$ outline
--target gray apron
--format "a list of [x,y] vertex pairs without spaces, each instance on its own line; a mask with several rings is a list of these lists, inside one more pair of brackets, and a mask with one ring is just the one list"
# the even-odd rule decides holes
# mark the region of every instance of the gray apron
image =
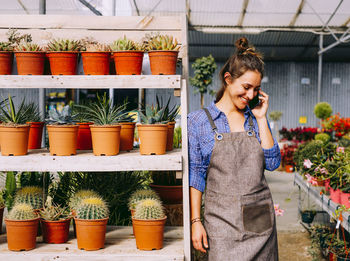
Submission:
[[249,131],[218,134],[216,127],[208,110],[204,109],[207,115],[215,136],[215,143],[207,173],[207,185],[205,195],[204,225],[208,235],[209,243],[208,257],[209,261],[224,261],[232,260],[243,261],[254,260],[267,261],[278,260],[277,237],[273,201],[264,174],[265,159],[261,146],[253,130],[253,120],[249,115]]

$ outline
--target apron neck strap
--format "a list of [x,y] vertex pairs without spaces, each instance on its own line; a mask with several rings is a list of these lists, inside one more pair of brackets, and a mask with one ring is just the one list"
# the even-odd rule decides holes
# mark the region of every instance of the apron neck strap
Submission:
[[254,130],[253,129],[253,120],[251,115],[247,116],[249,117],[248,120],[248,126],[250,131]]
[[220,141],[221,140],[223,139],[223,135],[219,133],[217,128],[207,108],[204,108],[204,110],[207,116],[213,131],[214,131],[216,139]]

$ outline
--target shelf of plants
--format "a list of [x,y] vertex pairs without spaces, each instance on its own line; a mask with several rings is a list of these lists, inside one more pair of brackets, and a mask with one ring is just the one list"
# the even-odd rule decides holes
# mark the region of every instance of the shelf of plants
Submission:
[[140,155],[139,150],[133,150],[129,152],[122,152],[115,156],[95,156],[89,151],[78,151],[76,156],[51,156],[47,149],[41,149],[39,150],[30,150],[28,154],[23,156],[0,156],[0,171],[75,171],[89,172],[100,171],[124,171],[147,170],[171,170],[182,171],[182,159],[181,150],[176,149],[163,155]]
[[[313,186],[307,182],[303,178],[299,173],[295,173],[295,177],[294,181],[297,186],[308,194],[311,199],[325,211],[332,217],[334,216],[335,211],[340,205],[337,204],[331,200],[328,196],[323,193],[320,193],[321,189],[316,189],[320,187],[317,187]],[[350,231],[350,217],[349,213],[345,212],[342,213],[343,219],[342,226],[343,226],[345,230]]]
[[107,228],[105,249],[97,251],[82,251],[77,248],[77,239],[72,239],[63,244],[49,244],[41,243],[40,237],[37,237],[37,248],[30,251],[19,252],[15,253],[7,249],[6,239],[6,235],[0,235],[0,260],[17,261],[35,261],[54,260],[69,261],[67,260],[78,261],[80,260],[89,261],[97,260],[102,261],[116,260],[127,261],[136,261],[140,260],[145,261],[156,261],[175,260],[173,261],[183,260],[183,231],[182,227],[166,227],[164,233],[164,246],[161,250],[153,251],[142,251],[137,249],[134,236],[133,236],[131,227],[112,227],[108,226]]
[[0,75],[0,88],[56,88],[79,89],[97,89],[120,88],[160,88],[164,89],[168,88],[173,89],[180,89],[181,83],[181,75],[92,75],[75,75],[71,76],[67,75],[48,75],[44,76],[34,75]]

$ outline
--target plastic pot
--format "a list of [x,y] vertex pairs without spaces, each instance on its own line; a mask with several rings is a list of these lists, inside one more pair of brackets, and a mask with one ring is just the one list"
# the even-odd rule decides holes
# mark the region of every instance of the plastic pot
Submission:
[[81,52],[82,59],[84,72],[85,75],[109,75],[110,54],[110,52]]
[[142,51],[121,51],[117,52],[113,52],[113,56],[115,64],[116,74],[119,75],[140,75],[142,70],[142,65],[144,52]]
[[98,250],[104,247],[105,241],[106,227],[108,218],[95,220],[87,220],[75,218],[78,248],[83,249],[89,251],[94,250]]
[[41,219],[42,232],[43,236],[43,240],[45,243],[58,244],[67,242],[69,237],[69,229],[71,218],[68,218],[70,219],[55,221],[50,221]]
[[121,125],[120,139],[120,151],[129,151],[133,149],[134,136],[135,124],[137,123],[129,122],[123,122],[119,124]]
[[148,53],[150,62],[150,66],[152,75],[175,75],[176,73],[176,66],[178,54],[178,51],[164,51],[158,50],[160,51],[149,51]]
[[170,122],[168,123],[168,127],[167,140],[166,151],[171,151],[173,150],[173,146],[174,134],[175,122]]
[[166,186],[162,185],[150,184],[150,187],[155,191],[156,191],[159,196],[164,204],[181,204],[182,202],[183,194],[182,185],[172,186]]
[[26,155],[28,150],[28,146],[29,130],[30,126],[28,125],[8,126],[0,125],[1,147],[1,154],[4,156],[15,156]]
[[43,75],[44,71],[45,56],[45,52],[15,52],[16,59],[17,65],[17,70],[19,75]]
[[50,148],[50,154],[56,156],[67,156],[74,155],[76,154],[77,144],[78,125],[48,125],[47,127],[48,131]]
[[121,125],[105,125],[101,126],[95,125],[91,125],[90,128],[92,137],[93,153],[94,155],[99,156],[111,156],[116,155],[119,153],[120,141],[120,135]]
[[65,51],[67,52],[50,52],[46,54],[49,59],[50,66],[52,75],[76,75],[77,67],[77,62],[78,52],[71,52]]
[[0,51],[0,75],[11,75],[12,71],[13,56],[12,54],[14,53],[5,51]]
[[80,150],[91,150],[92,148],[92,140],[90,126],[94,123],[89,122],[87,123],[77,123],[78,127],[79,126],[78,130],[77,143],[77,149]]
[[137,124],[139,139],[140,137],[140,151],[141,155],[160,155],[165,154],[166,150],[167,137],[168,129],[168,125],[166,124],[139,124],[138,126]]
[[28,149],[40,149],[41,147],[42,140],[42,136],[44,124],[44,122],[28,122],[26,123],[30,125],[29,134],[28,145]]

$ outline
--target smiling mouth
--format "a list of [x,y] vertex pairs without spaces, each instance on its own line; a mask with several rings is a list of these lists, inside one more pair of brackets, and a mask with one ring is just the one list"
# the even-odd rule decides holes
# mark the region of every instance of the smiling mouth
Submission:
[[248,104],[249,100],[243,97],[240,97],[241,101],[245,104]]

